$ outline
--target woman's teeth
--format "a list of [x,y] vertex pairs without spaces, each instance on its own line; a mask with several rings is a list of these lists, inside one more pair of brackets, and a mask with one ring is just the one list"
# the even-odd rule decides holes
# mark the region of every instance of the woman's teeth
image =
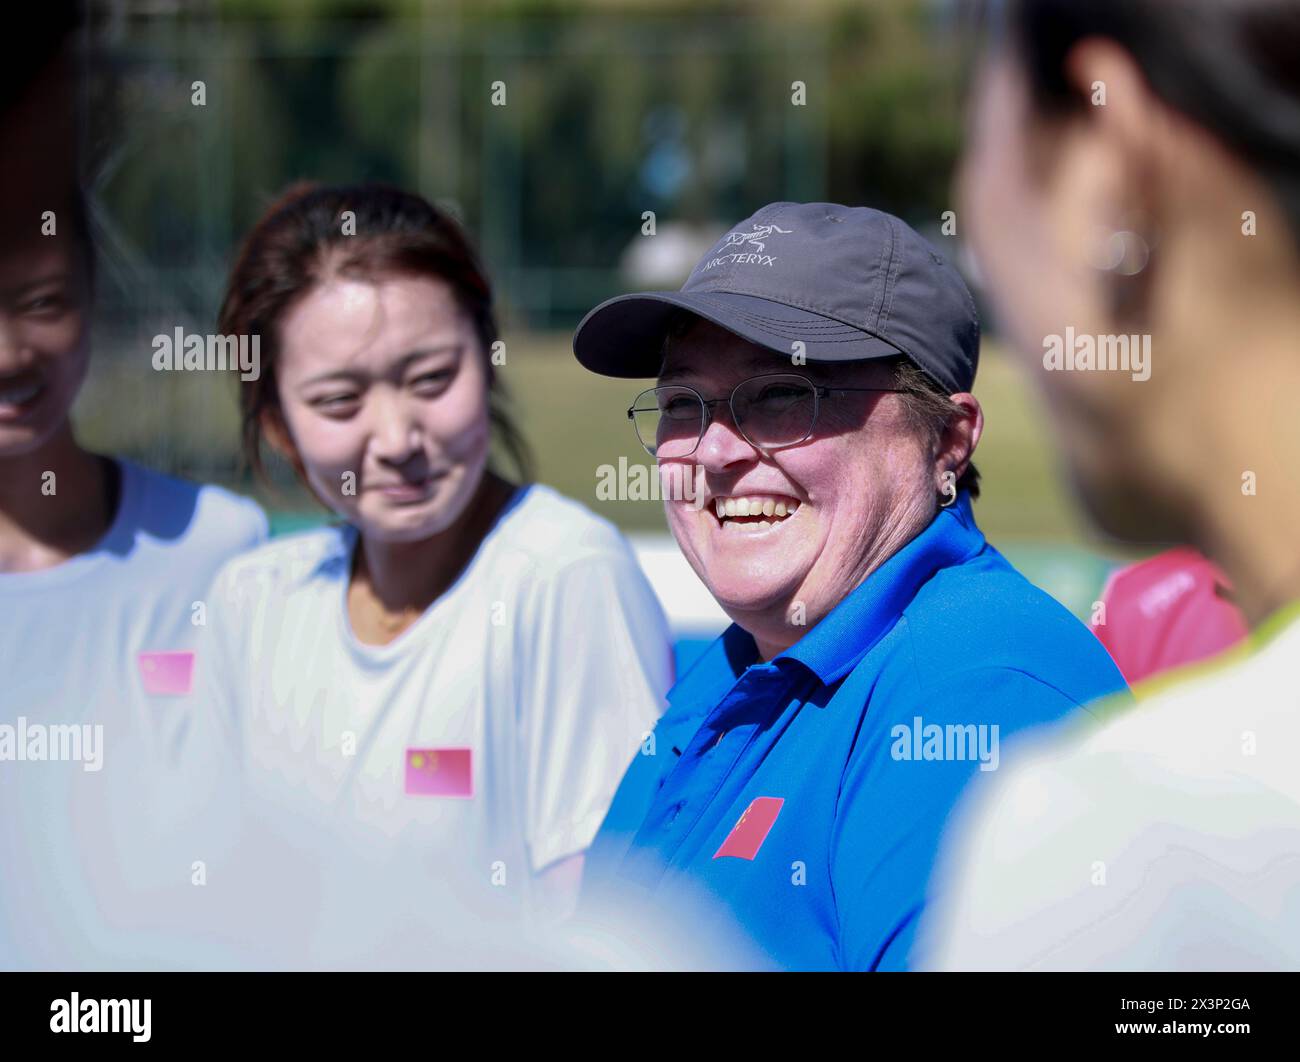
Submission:
[[[725,526],[729,524],[736,527],[744,526],[759,530],[767,529],[794,514],[799,507],[799,502],[791,499],[768,496],[743,496],[714,499],[715,512],[720,522]],[[752,518],[738,521],[734,518]]]

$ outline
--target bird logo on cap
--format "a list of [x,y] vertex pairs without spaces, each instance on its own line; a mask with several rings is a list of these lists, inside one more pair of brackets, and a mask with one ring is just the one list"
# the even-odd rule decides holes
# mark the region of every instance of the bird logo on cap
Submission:
[[766,246],[765,242],[773,233],[790,234],[794,230],[785,230],[773,224],[759,225],[748,233],[736,232],[728,233],[721,247],[740,246],[746,243],[752,244],[757,252],[763,252]]

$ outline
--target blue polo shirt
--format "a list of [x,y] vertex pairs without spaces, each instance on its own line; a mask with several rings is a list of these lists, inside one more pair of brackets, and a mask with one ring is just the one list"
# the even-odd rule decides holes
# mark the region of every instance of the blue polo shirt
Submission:
[[1064,719],[1086,703],[1124,689],[1123,678],[1098,640],[1060,604],[1025,580],[984,538],[975,523],[965,492],[912,541],[882,565],[793,646],[764,664],[750,635],[733,623],[668,693],[669,709],[628,769],[588,857],[586,897],[614,898],[629,917],[642,904],[674,918],[706,902],[734,921],[768,964],[787,969],[905,969],[944,824],[965,786],[995,779],[1005,741],[1018,730]]

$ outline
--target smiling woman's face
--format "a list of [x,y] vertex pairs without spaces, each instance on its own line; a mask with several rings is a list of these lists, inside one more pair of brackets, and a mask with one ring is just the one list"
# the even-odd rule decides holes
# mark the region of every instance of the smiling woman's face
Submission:
[[391,276],[372,281],[335,276],[306,294],[284,317],[279,335],[278,392],[285,424],[305,476],[320,498],[372,540],[395,542],[420,541],[446,530],[465,512],[487,468],[490,434],[487,366],[475,329],[446,283],[431,277]]
[[64,425],[87,370],[89,344],[86,323],[86,284],[76,245],[70,237],[39,237],[28,245],[6,245],[0,257],[0,459],[33,453],[50,440]]
[[[931,456],[912,430],[900,395],[888,393],[837,393],[823,400],[813,437],[799,444],[763,454],[738,433],[725,404],[713,407],[713,417],[694,454],[676,464],[698,484],[699,496],[665,502],[669,525],[686,558],[729,616],[753,635],[766,656],[795,642],[876,568],[931,521],[936,506]],[[659,382],[688,385],[708,398],[726,397],[740,381],[765,373],[794,373],[831,387],[891,387],[890,370],[879,362],[793,366],[779,356],[702,320],[671,345]],[[761,515],[744,518],[736,510],[753,512],[758,501]]]

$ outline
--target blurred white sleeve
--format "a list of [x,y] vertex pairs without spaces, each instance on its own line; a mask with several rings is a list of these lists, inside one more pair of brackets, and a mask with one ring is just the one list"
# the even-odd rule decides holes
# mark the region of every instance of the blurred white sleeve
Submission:
[[207,616],[195,649],[193,693],[186,701],[187,715],[174,748],[167,804],[176,828],[193,836],[195,846],[214,852],[228,850],[236,833],[241,793],[241,714],[247,679],[243,643],[250,601],[241,593],[227,566],[218,574],[207,597]]
[[538,585],[523,616],[528,627],[519,633],[525,649],[520,711],[523,739],[526,838],[533,873],[586,849],[593,840],[632,756],[665,709],[664,695],[673,681],[672,649],[663,610],[630,551],[612,552],[591,555],[570,563]]

